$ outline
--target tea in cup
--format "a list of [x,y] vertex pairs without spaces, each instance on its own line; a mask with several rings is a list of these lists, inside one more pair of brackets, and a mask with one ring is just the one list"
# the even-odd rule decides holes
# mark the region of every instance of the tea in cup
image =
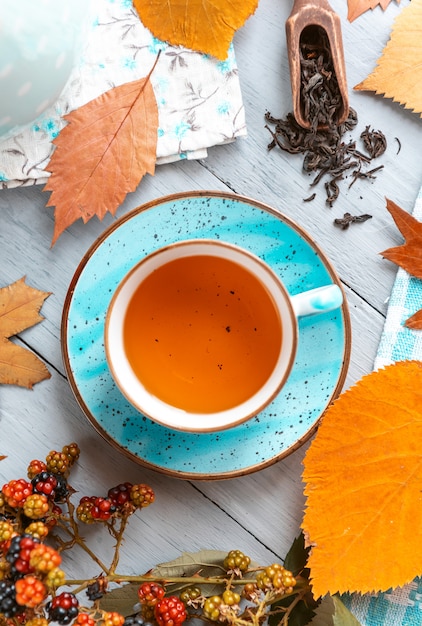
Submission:
[[118,286],[107,312],[105,328],[105,345],[107,360],[114,380],[127,400],[144,415],[167,427],[186,431],[203,432],[219,430],[237,425],[257,414],[277,395],[289,376],[294,363],[298,340],[297,316],[325,311],[342,305],[342,292],[336,284],[291,297],[279,277],[262,259],[241,247],[218,240],[193,239],[174,243],[149,254],[130,270]]

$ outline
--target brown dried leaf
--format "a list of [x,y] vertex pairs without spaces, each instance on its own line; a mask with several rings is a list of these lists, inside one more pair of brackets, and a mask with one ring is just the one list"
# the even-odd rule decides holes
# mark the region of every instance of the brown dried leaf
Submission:
[[386,45],[375,69],[366,79],[353,88],[357,90],[369,90],[385,97],[390,98],[417,113],[422,114],[422,47],[420,43],[422,35],[422,0],[412,0],[411,4],[404,8],[395,20],[390,39]]
[[52,192],[47,206],[55,206],[55,228],[52,245],[62,232],[80,217],[85,223],[95,215],[101,220],[108,211],[113,215],[128,193],[135,190],[145,173],[154,174],[155,170],[158,118],[158,109],[153,89],[148,77],[124,84],[110,90],[64,117],[69,122],[53,142],[56,146],[48,167],[52,174],[43,190]]
[[0,289],[0,384],[13,384],[29,388],[43,380],[51,377],[44,363],[33,353],[11,342],[9,338],[38,323],[44,319],[39,313],[44,300],[51,294],[33,288],[25,284],[25,277],[10,285]]
[[258,5],[258,0],[205,0],[168,0],[164,2],[160,0],[134,0],[134,5],[143,23],[157,38],[176,46],[180,45],[193,50],[209,54],[223,61],[227,56],[228,49],[235,33],[255,11]]
[[[369,10],[372,10],[379,6],[385,11],[388,6],[392,0],[348,0],[348,20],[351,22],[364,13]],[[399,4],[400,0],[397,0],[397,4]]]
[[352,388],[341,395],[327,410],[319,430],[306,455],[304,462],[305,493],[307,500],[303,524],[305,535],[312,547],[308,562],[315,597],[342,592],[374,592],[404,585],[421,573],[422,543],[415,540],[415,529],[422,528],[422,460],[420,446],[422,439],[422,361],[402,361],[367,375]]

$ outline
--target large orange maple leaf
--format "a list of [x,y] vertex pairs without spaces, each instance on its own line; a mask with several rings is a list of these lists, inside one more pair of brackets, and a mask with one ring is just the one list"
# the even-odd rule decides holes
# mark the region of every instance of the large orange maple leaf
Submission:
[[308,562],[315,597],[338,592],[377,592],[404,585],[422,573],[422,545],[417,534],[422,526],[422,361],[403,361],[367,375],[352,388],[341,395],[327,411],[317,434],[305,456],[303,477],[305,481],[306,509],[303,521],[303,530],[312,548]]
[[57,146],[47,167],[51,175],[43,190],[52,192],[47,206],[55,206],[55,228],[52,245],[62,232],[81,217],[85,223],[95,215],[101,220],[108,211],[114,215],[127,193],[134,191],[145,173],[153,175],[155,171],[158,119],[158,108],[149,76],[112,89],[65,116],[68,123],[53,142]]
[[164,2],[160,0],[134,0],[134,5],[144,25],[152,32],[154,36],[173,45],[180,45],[196,51],[209,54],[223,61],[227,56],[228,49],[235,33],[255,11],[258,5],[258,0],[168,0]]

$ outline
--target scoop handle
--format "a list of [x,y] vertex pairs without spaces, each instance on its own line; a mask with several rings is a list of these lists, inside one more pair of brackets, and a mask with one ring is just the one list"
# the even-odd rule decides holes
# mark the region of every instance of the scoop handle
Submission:
[[343,293],[339,286],[333,284],[309,290],[290,297],[291,299],[294,311],[297,317],[312,315],[328,312],[339,308],[343,302]]

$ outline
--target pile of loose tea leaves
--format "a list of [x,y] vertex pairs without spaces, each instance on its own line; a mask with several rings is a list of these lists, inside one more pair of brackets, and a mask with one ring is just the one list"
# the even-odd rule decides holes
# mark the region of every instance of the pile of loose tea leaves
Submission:
[[303,29],[299,43],[300,69],[301,73],[300,78],[300,104],[302,118],[310,123],[310,127],[314,130],[319,126],[335,126],[342,111],[344,111],[343,101],[336,75],[329,41],[326,31],[318,26],[312,25]]
[[[355,140],[344,141],[344,135],[357,126],[358,118],[356,111],[350,107],[348,118],[340,126],[336,122],[340,96],[337,82],[335,78],[330,48],[321,28],[321,37],[311,44],[302,41],[300,45],[301,63],[301,91],[302,111],[306,113],[306,118],[310,123],[310,128],[303,128],[296,120],[292,112],[284,119],[277,119],[267,112],[265,118],[267,122],[266,129],[270,132],[272,139],[268,146],[269,151],[276,146],[289,154],[303,154],[303,170],[308,173],[316,173],[310,185],[313,189],[325,178],[326,202],[331,208],[339,196],[340,191],[339,182],[347,177],[351,178],[350,187],[359,179],[374,179],[379,171],[383,169],[384,165],[372,166],[372,161],[386,152],[387,142],[384,134],[367,126],[360,135],[363,145],[362,151],[358,149]],[[316,196],[315,191],[303,201],[312,201]],[[352,223],[349,217],[348,224]],[[352,221],[365,221],[356,219]]]

